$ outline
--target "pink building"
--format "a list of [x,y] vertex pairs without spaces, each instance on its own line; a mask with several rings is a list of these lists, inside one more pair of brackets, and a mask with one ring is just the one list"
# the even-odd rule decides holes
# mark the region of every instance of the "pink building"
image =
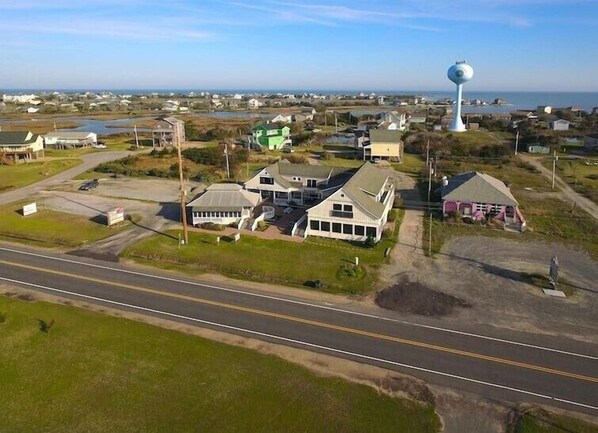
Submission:
[[484,173],[474,172],[466,172],[455,176],[447,180],[443,178],[443,184],[441,191],[443,215],[447,216],[458,211],[465,218],[470,218],[474,220],[493,219],[500,221],[510,228],[523,229],[525,225],[525,220],[518,207],[518,203],[512,194],[509,187],[502,181]]

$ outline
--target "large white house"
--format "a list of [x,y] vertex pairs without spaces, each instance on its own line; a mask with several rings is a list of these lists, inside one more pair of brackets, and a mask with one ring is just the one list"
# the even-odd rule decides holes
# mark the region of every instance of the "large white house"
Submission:
[[97,144],[97,134],[92,132],[62,131],[56,131],[45,134],[44,138],[45,147],[51,147],[59,149],[67,149],[93,146]]
[[380,240],[389,212],[393,205],[395,192],[394,184],[389,176],[366,161],[349,180],[333,193],[318,204],[307,210],[307,222],[306,235],[310,235],[354,241],[364,241],[369,237],[376,241]]
[[291,203],[301,205],[313,203],[329,195],[347,180],[351,175],[350,170],[344,168],[328,167],[319,165],[293,164],[286,161],[280,161],[261,170],[252,178],[245,183],[245,188],[250,191],[259,193],[263,199],[269,199],[278,205],[287,205]]

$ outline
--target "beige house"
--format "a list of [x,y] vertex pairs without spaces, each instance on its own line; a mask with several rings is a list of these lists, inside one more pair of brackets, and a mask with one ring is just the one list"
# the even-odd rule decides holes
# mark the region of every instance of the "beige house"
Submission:
[[403,162],[403,153],[404,145],[401,139],[402,135],[401,131],[391,130],[370,130],[370,143],[363,146],[363,161],[380,159],[391,160],[399,162]]
[[378,242],[381,238],[384,226],[387,222],[388,214],[393,205],[395,193],[395,187],[390,177],[367,161],[359,169],[347,182],[323,201],[307,210],[307,227],[304,235],[318,236],[353,241],[365,241],[369,237]]
[[13,164],[23,162],[39,158],[44,156],[44,146],[42,137],[29,131],[0,131],[0,162],[7,164]]
[[177,147],[186,140],[185,133],[185,122],[174,117],[163,117],[156,119],[158,121],[153,125],[152,130],[153,147]]
[[87,147],[93,146],[97,144],[97,134],[92,132],[62,131],[55,131],[47,134],[43,137],[44,141],[45,147],[52,147],[58,149],[67,149]]

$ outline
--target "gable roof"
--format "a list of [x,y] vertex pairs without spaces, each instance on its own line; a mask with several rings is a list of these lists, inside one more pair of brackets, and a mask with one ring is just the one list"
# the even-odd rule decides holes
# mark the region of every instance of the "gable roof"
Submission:
[[213,184],[206,189],[204,193],[187,204],[188,207],[193,207],[216,211],[233,211],[245,207],[255,207],[261,200],[259,194],[250,192],[242,189],[242,186],[235,184]]
[[441,189],[441,196],[443,200],[454,200],[476,202],[516,206],[518,202],[512,194],[510,190],[502,181],[484,173],[476,172],[473,171],[459,174],[450,178],[447,185]]
[[252,130],[260,129],[273,130],[280,130],[284,128],[288,128],[288,126],[284,125],[279,127],[277,123],[269,122],[271,123],[261,123],[253,127]]
[[374,166],[366,161],[341,189],[349,198],[363,209],[377,218],[383,217],[385,211],[385,207],[384,203],[377,201],[376,197],[382,189],[386,187],[388,176]]
[[0,131],[0,145],[18,145],[18,146],[26,144],[33,143],[37,140],[38,135],[33,134],[29,131]]
[[403,133],[399,131],[391,130],[381,130],[375,129],[370,131],[370,143],[378,143],[382,142],[387,143],[394,143],[398,144],[402,143],[401,136],[402,138]]
[[96,134],[89,132],[66,131],[54,131],[46,134],[45,133],[45,137],[53,138],[74,139],[80,139],[82,140],[90,137]]

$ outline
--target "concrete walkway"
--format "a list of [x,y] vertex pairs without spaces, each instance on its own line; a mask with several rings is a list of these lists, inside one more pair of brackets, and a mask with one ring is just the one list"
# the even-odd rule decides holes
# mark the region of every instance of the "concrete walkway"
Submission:
[[[598,205],[595,203],[579,194],[575,191],[565,182],[557,176],[555,176],[555,183],[561,190],[564,199],[571,201],[584,210],[593,218],[598,221]],[[537,159],[527,155],[519,154],[520,159],[532,165],[533,167],[538,169],[543,175],[549,179],[552,179],[552,171],[543,166]]]

